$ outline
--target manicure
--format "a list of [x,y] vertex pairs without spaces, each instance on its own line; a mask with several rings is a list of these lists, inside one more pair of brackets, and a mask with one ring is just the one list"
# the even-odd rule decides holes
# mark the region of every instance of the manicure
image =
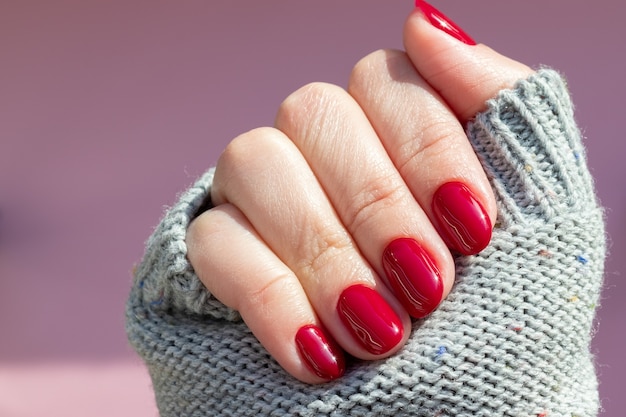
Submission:
[[421,318],[431,313],[439,304],[443,296],[443,281],[438,268],[431,257],[416,240],[409,238],[400,238],[391,242],[386,248],[383,254],[383,265],[389,285],[412,317]]
[[431,24],[449,35],[466,44],[471,45],[476,45],[476,42],[465,32],[457,25],[441,12],[425,1],[421,0],[416,0],[415,6],[419,8]]
[[333,380],[343,376],[345,369],[345,362],[342,351],[326,336],[322,329],[314,325],[307,325],[299,329],[295,337],[296,345],[301,356],[308,367],[312,371],[321,378],[327,380]]
[[342,293],[338,302],[337,309],[342,322],[352,334],[368,352],[377,355],[386,354],[402,340],[404,331],[402,322],[394,311],[376,291],[364,285],[358,284],[347,288]]
[[434,194],[432,205],[432,209],[435,219],[435,223],[439,233],[450,248],[464,255],[477,254],[487,246],[491,240],[492,228],[489,217],[481,204],[469,188],[461,182],[450,182],[441,186]]

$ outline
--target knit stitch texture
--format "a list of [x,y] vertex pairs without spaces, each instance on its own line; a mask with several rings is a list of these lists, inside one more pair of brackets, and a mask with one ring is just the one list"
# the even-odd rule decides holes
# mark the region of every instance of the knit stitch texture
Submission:
[[289,376],[267,353],[235,312],[222,304],[203,287],[186,258],[185,232],[189,223],[209,197],[213,172],[209,171],[192,186],[167,213],[147,243],[146,255],[137,269],[126,310],[129,340],[148,365],[161,416],[320,416],[589,417],[597,415],[599,407],[596,376],[589,347],[603,273],[605,246],[603,212],[597,203],[566,86],[560,76],[552,70],[542,70],[488,103],[488,109],[471,120],[466,131],[495,191],[499,213],[491,244],[477,256],[456,257],[457,277],[451,294],[430,317],[415,322],[408,344],[397,354],[383,361],[351,363],[342,379],[322,385],[306,385]]

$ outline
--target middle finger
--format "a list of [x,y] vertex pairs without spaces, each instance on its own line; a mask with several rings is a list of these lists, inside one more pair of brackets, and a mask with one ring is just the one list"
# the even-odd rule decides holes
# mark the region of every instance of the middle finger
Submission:
[[[322,186],[342,222],[367,260],[388,285],[412,317],[424,317],[434,309],[452,286],[454,275],[454,263],[447,247],[416,200],[383,146],[379,137],[359,104],[342,88],[322,83],[315,83],[298,90],[286,99],[279,109],[275,126],[281,130],[296,144]],[[440,117],[444,109],[431,117]],[[419,100],[411,105],[421,106]]]

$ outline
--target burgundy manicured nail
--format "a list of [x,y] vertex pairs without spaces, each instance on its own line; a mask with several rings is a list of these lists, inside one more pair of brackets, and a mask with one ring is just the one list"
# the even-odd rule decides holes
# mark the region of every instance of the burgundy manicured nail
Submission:
[[450,182],[443,185],[435,192],[432,204],[432,209],[435,219],[435,224],[441,236],[450,248],[464,255],[476,254],[485,248],[491,241],[492,227],[488,214],[475,196],[467,186],[460,182]]
[[389,285],[410,315],[416,318],[424,317],[433,311],[441,301],[443,294],[443,281],[438,268],[431,257],[416,240],[409,238],[398,238],[391,242],[386,248],[383,254],[383,265]]
[[468,34],[441,12],[425,1],[421,0],[416,0],[415,5],[421,10],[432,25],[460,41],[469,45],[476,45],[476,43]]
[[384,354],[396,346],[402,340],[404,331],[402,322],[395,312],[375,290],[364,285],[358,284],[345,289],[340,296],[337,307],[340,318],[344,324],[367,351],[376,355]]
[[326,380],[331,380],[336,379],[342,376],[345,370],[345,362],[343,353],[335,343],[330,339],[326,335],[320,328],[314,325],[307,325],[299,329],[295,337],[296,345],[301,356],[309,368],[318,376]]

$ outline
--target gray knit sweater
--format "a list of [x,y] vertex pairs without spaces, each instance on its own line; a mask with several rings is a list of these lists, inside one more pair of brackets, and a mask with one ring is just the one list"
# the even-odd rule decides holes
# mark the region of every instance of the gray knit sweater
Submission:
[[147,243],[146,255],[136,271],[126,311],[129,340],[146,362],[153,382],[158,406],[162,417],[187,416],[448,416],[583,417],[596,416],[599,408],[596,377],[589,349],[595,308],[598,302],[605,252],[603,213],[597,203],[566,86],[557,73],[543,69],[511,90],[502,91],[468,126],[467,133],[489,177],[498,202],[499,213],[491,244],[477,256],[456,258],[457,279],[451,294],[430,317],[414,322],[412,334],[405,347],[393,357],[380,361],[350,363],[344,378],[323,385],[307,385],[292,378],[269,356],[236,313],[219,302],[203,287],[186,258],[185,234],[188,223],[207,202],[212,179],[212,170],[199,179],[167,213]]

